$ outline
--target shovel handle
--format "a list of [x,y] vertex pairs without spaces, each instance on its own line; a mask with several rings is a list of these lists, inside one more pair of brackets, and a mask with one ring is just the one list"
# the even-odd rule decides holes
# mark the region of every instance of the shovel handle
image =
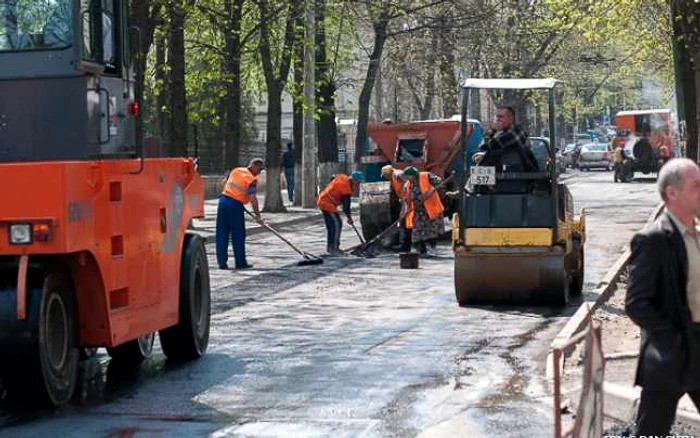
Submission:
[[[273,228],[269,225],[262,221],[259,223],[274,234],[280,239],[302,256],[306,256],[306,254],[283,236]],[[249,210],[244,207],[244,211],[252,217],[255,218],[255,216]]]
[[358,230],[354,224],[354,223],[350,225],[353,228],[357,235],[359,239],[362,244],[366,243],[365,239],[363,237]]

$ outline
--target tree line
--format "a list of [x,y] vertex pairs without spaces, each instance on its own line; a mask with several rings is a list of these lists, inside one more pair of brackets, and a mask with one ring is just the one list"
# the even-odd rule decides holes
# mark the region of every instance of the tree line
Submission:
[[[260,137],[255,129],[255,104],[263,100],[267,104],[264,148],[268,175],[264,211],[281,211],[280,178],[282,105],[285,94],[293,101],[293,137],[299,165],[305,147],[303,133],[304,115],[312,114],[315,119],[319,166],[332,170],[339,159],[335,101],[341,88],[357,96],[353,102],[357,129],[353,162],[357,165],[368,144],[367,122],[389,118],[398,121],[448,117],[458,113],[459,82],[467,77],[555,77],[564,81],[559,125],[571,122],[572,113],[565,110],[576,103],[579,117],[592,117],[607,109],[639,104],[640,89],[649,83],[660,85],[668,97],[673,89],[672,32],[681,25],[672,19],[671,3],[661,0],[402,0],[131,0],[131,22],[140,30],[132,42],[136,51],[137,95],[143,109],[144,136],[163,138],[172,155],[193,155],[192,145],[208,145],[210,166],[216,171],[243,164],[245,149]],[[493,100],[513,104],[533,131],[543,130],[546,104],[537,94],[493,93]],[[304,96],[304,53],[312,49],[314,97]],[[692,8],[690,0],[671,0],[677,7]],[[699,43],[693,34],[688,40],[692,52]],[[308,20],[310,7],[314,22]]]

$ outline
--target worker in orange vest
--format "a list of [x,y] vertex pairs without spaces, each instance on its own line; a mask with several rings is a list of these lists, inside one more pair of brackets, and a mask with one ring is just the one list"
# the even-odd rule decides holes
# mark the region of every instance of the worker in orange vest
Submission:
[[322,211],[327,231],[327,251],[331,256],[342,254],[339,248],[342,228],[342,222],[338,213],[337,208],[342,205],[342,209],[347,218],[348,224],[353,225],[353,221],[350,210],[352,193],[358,188],[360,183],[364,182],[364,177],[361,171],[353,171],[350,176],[343,174],[336,174],[334,177],[319,195],[317,202],[317,207]]
[[[402,204],[402,212],[407,212],[407,211],[406,182],[402,171],[394,169],[391,165],[387,165],[381,168],[382,176],[391,183],[392,190],[401,204]],[[404,252],[410,252],[411,248],[411,230],[406,225],[405,215],[399,224],[400,229],[399,240],[399,251]]]
[[246,234],[244,212],[244,205],[250,203],[257,222],[262,223],[257,196],[258,175],[262,172],[264,165],[263,159],[258,158],[251,160],[248,166],[235,168],[225,175],[221,182],[221,193],[218,204],[216,227],[216,255],[219,269],[227,269],[229,237],[232,235],[235,269],[247,269],[253,266],[246,261],[245,244]]
[[414,245],[417,244],[420,253],[435,257],[437,240],[445,231],[443,216],[444,207],[440,199],[439,193],[434,189],[442,182],[440,178],[429,172],[419,172],[415,167],[409,167],[402,172],[407,179],[406,194],[408,201],[408,213],[406,217],[406,227],[412,230],[412,238]]

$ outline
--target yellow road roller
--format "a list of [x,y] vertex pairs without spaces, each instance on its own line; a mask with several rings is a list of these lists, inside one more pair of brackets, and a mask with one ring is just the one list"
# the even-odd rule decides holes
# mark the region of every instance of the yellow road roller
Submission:
[[459,186],[459,213],[453,216],[452,242],[455,255],[454,275],[456,298],[460,306],[475,304],[501,304],[566,305],[572,295],[580,294],[583,286],[584,271],[585,211],[575,218],[573,199],[566,185],[558,183],[555,146],[555,79],[469,79],[462,83],[462,145],[466,144],[468,139],[465,127],[471,90],[476,89],[545,90],[549,92],[549,130],[551,137],[545,154],[538,156],[539,170],[535,172],[524,172],[516,166],[511,166],[507,153],[496,167],[474,166],[468,169],[465,163],[458,168]]

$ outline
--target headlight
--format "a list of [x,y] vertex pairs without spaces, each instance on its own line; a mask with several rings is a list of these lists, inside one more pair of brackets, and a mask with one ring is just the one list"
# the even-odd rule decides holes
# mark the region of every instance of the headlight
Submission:
[[28,244],[32,243],[32,228],[30,224],[15,224],[10,226],[9,231],[9,239],[11,244]]

